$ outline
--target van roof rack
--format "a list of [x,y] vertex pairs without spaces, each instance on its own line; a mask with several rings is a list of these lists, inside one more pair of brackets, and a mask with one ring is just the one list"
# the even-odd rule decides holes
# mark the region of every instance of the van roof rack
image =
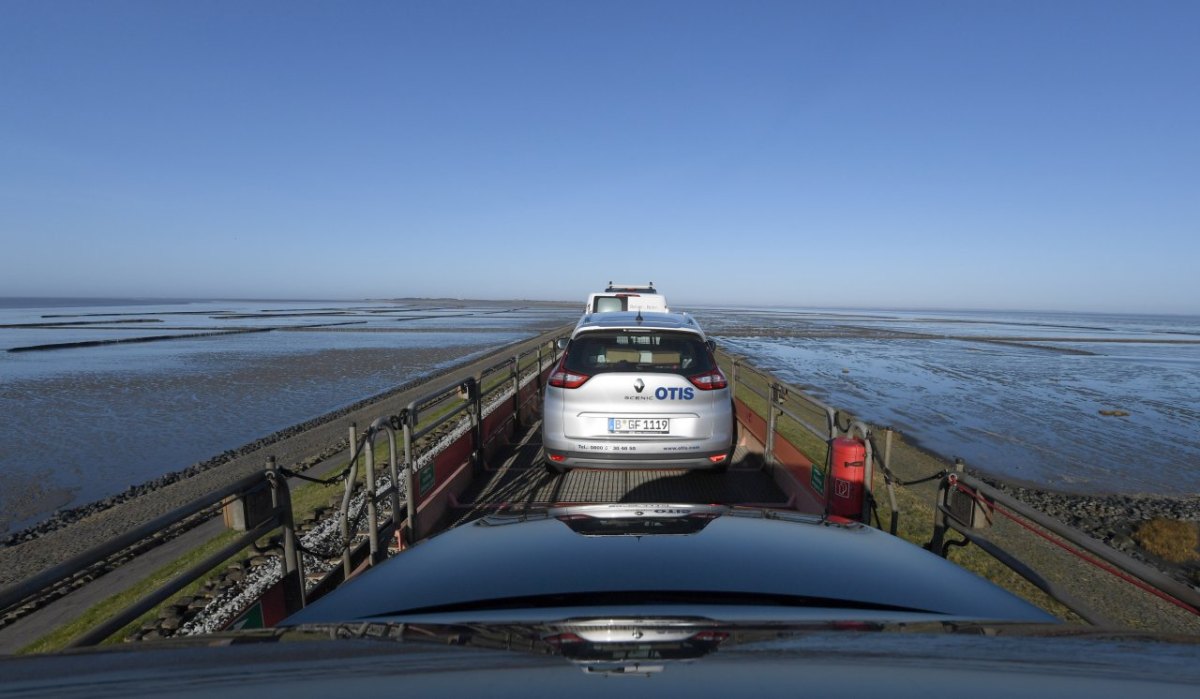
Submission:
[[605,290],[606,293],[619,292],[657,293],[652,280],[648,285],[634,284],[616,284],[609,280],[608,286]]

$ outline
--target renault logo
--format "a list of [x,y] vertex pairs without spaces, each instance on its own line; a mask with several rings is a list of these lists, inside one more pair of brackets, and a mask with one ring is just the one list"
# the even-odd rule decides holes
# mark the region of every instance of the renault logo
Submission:
[[634,384],[635,391],[640,394],[643,390],[645,386],[643,380],[639,378]]

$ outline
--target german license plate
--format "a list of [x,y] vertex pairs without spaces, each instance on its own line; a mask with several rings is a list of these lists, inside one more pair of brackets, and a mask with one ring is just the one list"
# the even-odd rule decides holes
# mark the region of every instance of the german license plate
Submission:
[[670,434],[670,420],[665,418],[639,418],[635,419],[615,418],[608,418],[608,432],[612,434]]

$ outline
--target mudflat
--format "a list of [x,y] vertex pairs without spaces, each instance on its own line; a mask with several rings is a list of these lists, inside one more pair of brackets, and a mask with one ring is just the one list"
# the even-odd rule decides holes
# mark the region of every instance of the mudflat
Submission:
[[[429,388],[423,385],[433,378],[451,382],[475,374],[481,367],[535,346],[567,331],[567,325],[526,340],[503,347],[477,360],[425,376],[314,419],[268,435],[183,470],[131,488],[114,496],[57,514],[41,524],[10,536],[0,551],[0,586],[17,582],[131,530],[215,490],[264,468],[270,455],[283,467],[304,468],[330,457],[346,447],[348,426],[353,422],[363,427],[379,416],[395,414]],[[428,349],[419,351],[431,355],[420,359],[435,364],[454,358],[453,349]],[[52,493],[27,488],[26,497],[54,497]]]

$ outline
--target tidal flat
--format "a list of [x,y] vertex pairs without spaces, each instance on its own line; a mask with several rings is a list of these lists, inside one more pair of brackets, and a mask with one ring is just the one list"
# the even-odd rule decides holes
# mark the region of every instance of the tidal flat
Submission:
[[[578,307],[528,302],[470,302],[439,300],[403,300],[387,302],[198,301],[152,304],[70,305],[0,308],[0,405],[5,406],[0,428],[0,535],[27,527],[60,510],[102,499],[375,395],[578,318]],[[77,345],[88,341],[249,329],[260,332],[114,344]],[[5,350],[43,344],[65,345],[60,349],[13,353]]]

